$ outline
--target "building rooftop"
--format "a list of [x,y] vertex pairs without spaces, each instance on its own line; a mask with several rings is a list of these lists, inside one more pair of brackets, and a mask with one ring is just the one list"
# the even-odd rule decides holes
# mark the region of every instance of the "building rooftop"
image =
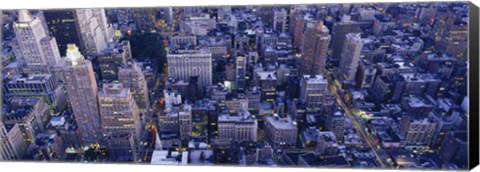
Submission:
[[276,75],[274,71],[256,71],[256,73],[260,78],[260,80],[275,80],[277,79]]
[[289,129],[292,130],[296,130],[297,128],[297,124],[289,118],[281,118],[277,116],[268,116],[267,118],[266,116],[266,121],[267,121],[272,124],[273,127],[277,129],[281,129],[285,130]]
[[189,152],[179,152],[173,151],[175,152],[169,151],[159,151],[157,150],[153,152],[151,160],[151,164],[158,165],[187,165],[188,157]]
[[303,78],[308,82],[306,83],[313,84],[327,84],[327,79],[323,77],[325,76],[319,75],[303,75]]
[[249,112],[245,110],[240,110],[236,113],[232,114],[222,114],[218,116],[218,122],[231,123],[243,123],[256,124],[257,122],[257,120],[251,116],[250,112]]
[[48,81],[53,75],[51,74],[18,74],[14,75],[9,75],[5,78],[4,78],[3,82],[6,83],[12,84],[17,83],[22,83],[31,84],[44,83]]

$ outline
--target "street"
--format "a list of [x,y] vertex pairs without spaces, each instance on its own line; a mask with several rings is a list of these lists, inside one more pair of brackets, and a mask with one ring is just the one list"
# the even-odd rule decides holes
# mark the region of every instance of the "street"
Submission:
[[[337,98],[337,102],[344,110],[348,118],[349,118],[357,132],[358,132],[363,141],[371,148],[376,156],[376,160],[382,168],[388,168],[389,166],[387,159],[389,159],[388,155],[380,148],[379,150],[379,145],[375,144],[373,136],[365,131],[364,128],[367,126],[362,125],[362,123],[358,120],[357,119],[350,108],[346,105],[337,91],[341,87],[338,82],[330,82],[329,80],[329,88],[331,92],[335,94]],[[336,83],[333,86],[332,83]]]

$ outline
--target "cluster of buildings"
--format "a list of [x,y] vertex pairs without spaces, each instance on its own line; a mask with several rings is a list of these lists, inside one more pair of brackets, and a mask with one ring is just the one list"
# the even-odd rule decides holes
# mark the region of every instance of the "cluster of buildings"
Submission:
[[[50,30],[46,21],[47,16],[40,12],[35,13],[25,10],[20,10],[15,13],[16,18],[13,22],[13,32],[15,36],[10,45],[17,60],[7,65],[2,73],[3,81],[3,92],[2,123],[8,133],[17,134],[1,141],[17,146],[12,148],[15,156],[8,155],[5,160],[21,160],[25,159],[40,160],[64,160],[84,150],[108,147],[111,161],[129,161],[137,159],[135,153],[139,143],[143,124],[140,116],[148,111],[149,101],[146,79],[142,71],[132,58],[129,41],[121,41],[113,37],[113,26],[107,22],[104,9],[81,9],[72,11],[75,18],[75,28],[79,33],[78,37],[82,51],[73,43],[67,44],[62,57],[59,50],[63,46],[56,43],[56,37],[50,33],[62,30]],[[97,60],[101,72],[95,72],[92,60]],[[52,22],[56,20],[47,20]]]
[[[171,7],[146,9],[90,9],[58,11],[25,11],[7,13],[12,19],[14,37],[4,40],[11,48],[16,60],[5,57],[3,100],[11,102],[5,105],[1,129],[1,159],[35,159],[58,160],[86,158],[78,152],[108,150],[108,156],[96,156],[108,161],[150,162],[154,164],[227,164],[276,166],[384,168],[467,169],[468,142],[467,137],[468,109],[467,78],[468,64],[466,60],[468,3],[443,3],[381,4],[352,4],[222,7]],[[163,71],[152,71],[147,62],[138,62],[132,54],[131,42],[120,39],[121,35],[130,34],[132,29],[160,35],[163,41],[165,54],[165,62]],[[70,22],[72,30],[58,29],[59,22]],[[64,39],[66,34],[75,35],[78,39]]]

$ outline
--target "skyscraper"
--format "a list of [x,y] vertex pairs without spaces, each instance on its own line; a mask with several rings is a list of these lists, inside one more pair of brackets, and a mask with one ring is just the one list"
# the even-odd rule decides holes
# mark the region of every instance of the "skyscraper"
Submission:
[[328,48],[331,37],[327,34],[329,33],[328,27],[324,26],[322,22],[315,21],[313,22],[308,22],[306,26],[305,31],[303,35],[302,58],[300,65],[300,74],[322,74],[325,70],[325,66],[328,54]]
[[344,15],[341,21],[334,24],[332,30],[332,59],[336,61],[338,61],[341,57],[342,52],[345,40],[345,35],[349,33],[355,33],[360,31],[358,23],[349,19],[352,18],[348,15]]
[[82,49],[88,56],[92,56],[98,54],[107,47],[107,43],[113,39],[113,33],[112,26],[108,24],[104,9],[75,9],[75,17],[77,24],[77,29],[79,32],[80,36],[79,36],[81,44]]
[[107,145],[115,158],[127,156],[134,159],[136,151],[136,146],[140,139],[141,133],[141,126],[140,113],[136,103],[130,90],[130,88],[126,88],[121,84],[103,84],[103,87],[98,95],[100,116],[103,135],[107,138]]
[[290,15],[291,20],[290,27],[290,32],[292,33],[293,37],[292,36],[293,41],[293,45],[298,48],[299,48],[302,46],[304,37],[303,36],[306,24],[309,20],[309,19],[307,16],[303,15],[298,12],[295,13]]
[[194,76],[198,76],[198,83],[200,87],[205,88],[208,86],[212,85],[212,54],[204,50],[194,50],[192,51],[187,51],[181,52],[179,51],[175,52],[173,51],[167,54],[168,73],[171,78],[187,81],[189,81],[190,77]]
[[146,80],[142,71],[136,62],[132,61],[128,61],[126,66],[120,69],[118,73],[118,81],[124,85],[124,86],[129,88],[132,93],[136,103],[141,112],[146,112],[150,103],[149,101],[147,84]]
[[97,143],[101,136],[100,123],[97,94],[98,96],[97,83],[94,74],[92,64],[89,60],[85,60],[84,56],[79,52],[78,48],[73,44],[68,44],[67,55],[65,59],[65,63],[62,70],[67,86],[67,90],[69,101],[74,112],[78,127],[78,131],[80,139],[82,145]]
[[360,60],[361,51],[365,42],[365,40],[360,37],[360,33],[350,33],[345,36],[345,44],[344,44],[341,56],[339,65],[341,78],[346,81],[347,80],[353,81],[355,78],[356,73]]
[[28,10],[19,10],[18,20],[14,22],[13,26],[16,37],[13,41],[13,50],[15,55],[18,60],[19,66],[24,72],[31,73],[46,72],[50,69],[50,67],[56,66],[60,59],[60,54],[57,45],[56,39],[48,34],[47,30],[42,22],[38,17],[33,17]]

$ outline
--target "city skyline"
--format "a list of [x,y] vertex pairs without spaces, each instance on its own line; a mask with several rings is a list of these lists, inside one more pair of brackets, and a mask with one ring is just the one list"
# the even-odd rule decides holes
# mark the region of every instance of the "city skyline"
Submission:
[[211,165],[325,167],[340,168],[423,169],[461,170],[469,168],[468,159],[469,142],[468,137],[469,111],[468,84],[468,3],[461,2],[419,3],[329,4],[267,6],[260,5],[244,6],[113,8],[3,11],[0,15],[3,31],[1,62],[3,66],[2,115],[0,122],[0,161],[118,162],[157,164],[204,164]]

